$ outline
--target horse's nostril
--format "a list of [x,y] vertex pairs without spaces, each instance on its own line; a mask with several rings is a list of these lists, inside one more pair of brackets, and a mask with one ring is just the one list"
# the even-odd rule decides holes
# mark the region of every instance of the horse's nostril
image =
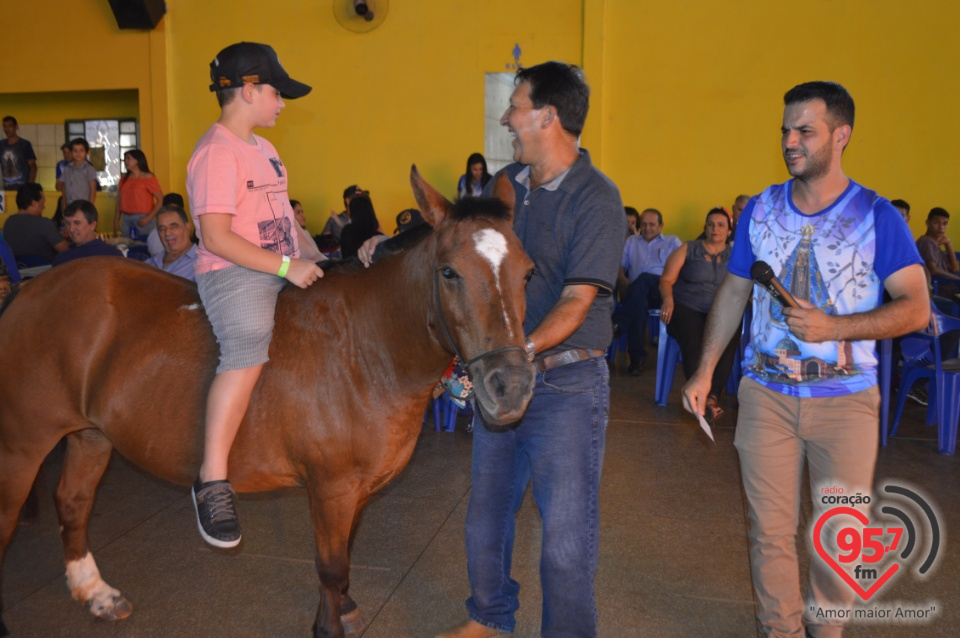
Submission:
[[492,369],[484,378],[484,385],[488,395],[493,399],[499,402],[512,400],[521,401],[528,396],[532,388],[532,375],[522,368],[514,367]]
[[509,384],[506,377],[501,370],[495,370],[486,376],[486,383],[490,396],[498,400],[502,399],[508,394]]

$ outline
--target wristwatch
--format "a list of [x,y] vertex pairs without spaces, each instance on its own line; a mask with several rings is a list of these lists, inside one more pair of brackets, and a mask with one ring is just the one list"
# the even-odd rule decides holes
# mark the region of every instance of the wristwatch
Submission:
[[536,355],[535,346],[531,339],[527,339],[525,344],[525,348],[527,356],[529,362],[533,362]]

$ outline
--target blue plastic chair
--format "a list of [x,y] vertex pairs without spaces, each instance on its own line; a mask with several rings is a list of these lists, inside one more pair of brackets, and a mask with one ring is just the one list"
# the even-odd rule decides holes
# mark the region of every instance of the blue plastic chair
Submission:
[[666,406],[669,393],[671,389],[677,362],[682,360],[679,343],[667,333],[667,326],[658,316],[659,326],[659,336],[655,394],[655,400],[658,406]]
[[[669,336],[666,324],[659,321],[659,337],[655,397],[657,405],[666,406],[672,384],[677,363],[682,361],[679,344],[674,338]],[[736,397],[742,372],[742,361],[746,345],[750,332],[751,312],[749,306],[743,317],[741,331],[741,339],[727,383],[726,390],[729,396]],[[657,316],[659,320],[659,310]]]
[[459,415],[468,415],[472,414],[472,409],[469,401],[464,408],[459,408],[447,394],[445,393],[432,400],[427,410],[428,414],[432,408],[435,431],[454,432],[456,428],[456,420]]
[[659,338],[660,309],[649,309],[648,326],[648,339],[650,344],[653,345]]
[[17,260],[15,259],[11,249],[4,239],[0,236],[0,258],[7,269],[11,285],[21,281],[21,276],[19,272]]
[[908,391],[917,380],[929,379],[929,401],[926,424],[931,424],[935,421],[938,425],[938,452],[951,455],[956,453],[958,426],[960,419],[960,358],[944,359],[941,349],[940,336],[947,332],[960,329],[960,318],[951,317],[941,312],[931,302],[931,316],[928,328],[904,336],[900,342],[904,358],[893,423],[888,436],[896,435]]
[[955,293],[949,294],[958,288],[958,284],[957,280],[939,276],[931,277],[932,292],[934,296],[945,297],[951,302],[950,314],[953,316],[960,316],[960,294]]

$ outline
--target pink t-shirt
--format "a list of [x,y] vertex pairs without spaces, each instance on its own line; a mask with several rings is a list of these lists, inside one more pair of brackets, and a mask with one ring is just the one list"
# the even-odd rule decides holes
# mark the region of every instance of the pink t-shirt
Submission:
[[[234,215],[231,225],[233,231],[254,245],[270,251],[294,257],[299,257],[297,225],[288,197],[287,174],[275,148],[264,138],[254,135],[255,144],[250,144],[240,139],[223,126],[215,122],[198,142],[187,168],[187,192],[192,214],[198,218],[205,213],[217,213]],[[195,271],[200,274],[225,268],[235,264],[206,250],[199,223],[195,228],[200,241]]]

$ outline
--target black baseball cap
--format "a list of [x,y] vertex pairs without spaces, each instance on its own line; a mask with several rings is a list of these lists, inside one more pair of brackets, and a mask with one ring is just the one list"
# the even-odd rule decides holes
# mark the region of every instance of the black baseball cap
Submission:
[[274,49],[268,45],[248,42],[241,42],[227,47],[221,51],[210,64],[211,81],[210,90],[214,91],[242,87],[245,83],[260,84],[269,84],[278,90],[284,99],[294,99],[303,97],[311,91],[312,87],[293,80],[282,67]]
[[395,234],[405,231],[424,223],[426,223],[419,210],[415,208],[411,208],[400,212],[396,217],[397,228]]

